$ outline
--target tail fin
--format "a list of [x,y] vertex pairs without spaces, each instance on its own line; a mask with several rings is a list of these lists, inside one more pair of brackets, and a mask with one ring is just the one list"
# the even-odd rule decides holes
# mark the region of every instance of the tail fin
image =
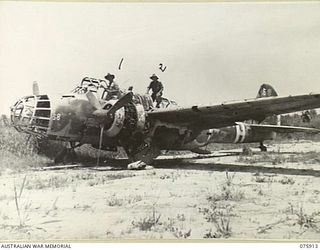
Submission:
[[268,97],[274,96],[278,96],[277,92],[275,90],[271,85],[267,84],[262,84],[260,87],[259,92],[258,90],[257,98]]
[[39,95],[39,93],[40,93],[38,84],[35,80],[33,83],[33,88],[32,86],[33,90],[33,95]]
[[[261,85],[256,98],[262,98],[267,97],[278,96],[277,92],[275,90],[271,85],[267,84],[263,84]],[[269,117],[264,120],[263,123],[266,124],[281,125],[281,117],[279,114],[278,116],[274,115],[274,116]]]

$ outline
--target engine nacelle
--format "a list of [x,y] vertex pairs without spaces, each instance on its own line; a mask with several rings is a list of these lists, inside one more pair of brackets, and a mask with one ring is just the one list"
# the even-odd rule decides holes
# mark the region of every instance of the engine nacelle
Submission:
[[[129,103],[115,112],[114,117],[109,125],[105,126],[103,143],[102,147],[114,147],[128,143],[132,143],[131,139],[138,142],[139,140],[134,135],[143,133],[145,129],[146,123],[146,113],[142,105],[140,104]],[[95,117],[91,117],[87,119],[85,126],[86,127],[84,135],[81,140],[81,143],[87,143],[91,144],[95,147],[98,147],[99,143],[99,139],[100,127],[99,123]],[[109,101],[106,105],[113,105],[112,101]]]
[[146,124],[146,113],[143,106],[140,104],[135,104],[131,103],[116,112],[120,111],[115,117],[112,125],[109,129],[110,131],[114,131],[114,133],[110,134],[107,135],[109,136],[113,136],[113,137],[117,136],[122,137],[128,137],[138,132],[143,132],[145,128]]
[[[113,121],[111,125],[104,133],[106,135],[110,137],[114,137],[118,135],[123,127],[124,126],[125,118],[125,108],[123,107],[115,112]],[[112,105],[117,101],[109,101]]]
[[146,113],[144,109],[143,105],[139,104],[136,104],[135,107],[137,115],[136,127],[137,131],[143,131],[145,129],[146,121]]
[[[111,124],[105,129],[104,134],[109,137],[114,137],[121,136],[121,134],[127,134],[125,135],[131,134],[135,132],[143,131],[145,127],[146,121],[146,114],[144,108],[141,104],[135,104],[131,103],[123,107],[115,112],[113,120]],[[117,100],[111,100],[105,105],[113,105]]]

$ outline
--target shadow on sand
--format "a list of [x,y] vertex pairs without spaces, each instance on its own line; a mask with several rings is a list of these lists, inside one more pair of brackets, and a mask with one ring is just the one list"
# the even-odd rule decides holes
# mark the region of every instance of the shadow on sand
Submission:
[[184,159],[172,159],[168,160],[156,160],[153,165],[156,169],[177,169],[192,170],[213,171],[217,171],[222,172],[226,171],[231,172],[256,173],[280,174],[287,175],[312,176],[315,177],[320,177],[320,170],[306,169],[287,168],[279,167],[267,167],[258,165],[242,164],[232,164],[210,163],[201,163],[193,161],[189,161]]
[[[156,169],[179,169],[188,170],[211,171],[215,171],[222,172],[226,171],[231,172],[254,173],[258,173],[279,174],[288,175],[307,176],[320,177],[320,170],[306,169],[289,168],[285,168],[280,165],[276,167],[268,167],[259,165],[249,164],[233,164],[209,163],[205,163],[197,162],[197,160],[202,159],[225,157],[239,155],[239,152],[220,152],[223,154],[217,155],[212,155],[190,156],[181,157],[169,159],[156,159],[152,165]],[[130,163],[128,159],[108,159],[103,163],[98,166],[93,162],[82,164],[69,165],[61,166],[53,166],[42,169],[43,170],[75,169],[79,169],[83,168],[90,169],[94,171],[116,171],[127,170],[127,165]]]

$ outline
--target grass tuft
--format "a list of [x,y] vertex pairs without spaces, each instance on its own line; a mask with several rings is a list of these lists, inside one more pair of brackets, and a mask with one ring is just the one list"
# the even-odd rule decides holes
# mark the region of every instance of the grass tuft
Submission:
[[153,205],[152,210],[152,214],[145,217],[137,221],[132,221],[132,225],[135,227],[139,228],[139,230],[144,231],[149,231],[158,225],[159,225],[163,224],[160,222],[161,214],[157,213],[155,209],[155,205]]

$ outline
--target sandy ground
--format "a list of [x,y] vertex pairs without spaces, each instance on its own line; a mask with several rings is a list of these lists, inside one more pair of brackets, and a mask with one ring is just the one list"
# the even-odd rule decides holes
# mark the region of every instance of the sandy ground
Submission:
[[192,154],[177,157],[163,156],[155,162],[154,168],[139,171],[119,170],[104,168],[81,167],[68,169],[37,169],[19,173],[3,172],[0,178],[0,240],[78,240],[161,239],[276,239],[284,240],[303,239],[320,240],[320,165],[316,156],[320,150],[320,143],[304,141],[299,143],[271,145],[269,154],[264,154],[257,151],[251,156],[238,155],[241,150],[220,151],[208,156],[198,157]]

